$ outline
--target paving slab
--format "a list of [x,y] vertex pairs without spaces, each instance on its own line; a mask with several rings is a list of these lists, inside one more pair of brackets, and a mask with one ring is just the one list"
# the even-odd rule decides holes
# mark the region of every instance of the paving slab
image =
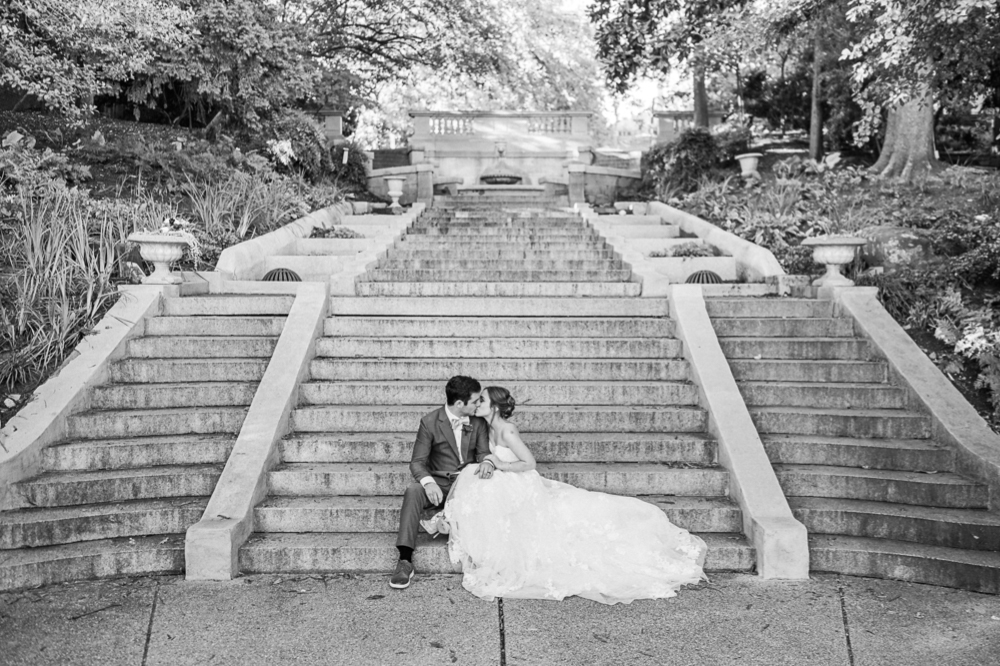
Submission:
[[[0,595],[0,663],[13,666],[49,664],[175,666],[200,664],[393,665],[500,664],[499,604],[474,598],[461,587],[461,576],[419,574],[407,591],[390,590],[385,575],[256,575],[222,583],[188,582],[175,575],[61,584]],[[562,601],[508,600],[503,602],[507,665],[659,665],[822,666],[982,666],[1000,663],[1000,597],[912,583],[830,575],[814,575],[810,581],[763,581],[752,575],[714,574],[708,583],[683,588],[674,599],[609,606],[575,598]]]
[[135,666],[142,663],[150,612],[157,582],[155,578],[94,581],[64,584],[0,595],[0,662],[6,666],[67,665]]
[[224,583],[182,582],[161,587],[149,650],[147,666],[183,666],[199,664],[238,664],[242,666],[293,664],[297,666],[347,664],[354,666],[460,664],[474,666],[496,664],[499,647],[497,607],[469,595],[461,586],[461,577],[422,575],[404,592],[388,588],[386,575],[363,576],[251,576]]
[[605,606],[577,598],[557,602],[528,600],[505,600],[504,605],[507,664],[571,664],[575,666],[607,664],[697,666],[725,664],[811,666],[848,664],[839,596],[835,587],[811,581],[762,581],[749,575],[712,575],[709,583],[681,588],[677,597],[667,600],[637,600],[628,605]]
[[873,579],[842,577],[844,600],[855,666],[896,666],[902,664],[910,666],[983,666],[1000,663],[1000,597],[935,586]]

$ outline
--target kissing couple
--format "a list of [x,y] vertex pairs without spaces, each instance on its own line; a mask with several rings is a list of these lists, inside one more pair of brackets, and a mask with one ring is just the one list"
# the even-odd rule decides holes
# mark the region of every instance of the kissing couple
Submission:
[[[415,575],[413,559],[419,527],[434,535],[447,532],[450,562],[462,565],[464,588],[487,601],[498,597],[560,600],[575,595],[606,604],[629,603],[634,599],[673,598],[678,588],[704,580],[705,542],[671,523],[660,508],[636,498],[593,492],[538,475],[534,456],[511,421],[516,402],[508,390],[498,386],[483,387],[472,377],[454,376],[445,385],[445,405],[421,417],[409,466],[414,479],[404,493],[397,542],[399,560],[388,584],[399,590],[409,586]],[[431,509],[439,512],[431,520],[420,520]]]

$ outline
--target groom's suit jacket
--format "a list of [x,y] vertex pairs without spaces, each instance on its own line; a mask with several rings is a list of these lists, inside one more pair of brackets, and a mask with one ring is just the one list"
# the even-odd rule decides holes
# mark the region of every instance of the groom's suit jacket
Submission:
[[[480,462],[489,454],[488,423],[481,417],[470,417],[469,432],[462,431],[462,441],[457,443],[451,422],[445,409],[441,407],[421,418],[409,467],[414,478],[418,481],[428,476],[451,479],[460,467],[475,462]],[[462,446],[462,465],[459,461],[458,446]]]

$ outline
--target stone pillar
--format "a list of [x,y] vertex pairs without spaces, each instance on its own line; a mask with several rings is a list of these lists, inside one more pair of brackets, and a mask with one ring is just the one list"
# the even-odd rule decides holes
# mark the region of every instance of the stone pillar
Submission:
[[343,134],[343,111],[325,108],[318,113],[324,119],[323,128],[328,144],[333,145],[346,141],[346,139]]
[[425,203],[430,206],[433,201],[433,190],[434,172],[432,166],[422,164],[417,166],[417,184],[416,201],[420,203]]
[[568,167],[568,196],[570,205],[586,203],[585,196],[586,166],[581,164],[570,164]]

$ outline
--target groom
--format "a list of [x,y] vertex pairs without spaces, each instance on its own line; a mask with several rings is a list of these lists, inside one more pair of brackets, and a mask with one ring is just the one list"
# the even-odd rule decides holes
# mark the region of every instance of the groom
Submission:
[[[401,589],[408,587],[415,573],[412,561],[420,515],[429,507],[442,506],[455,478],[465,465],[482,462],[489,453],[488,426],[484,419],[473,416],[482,401],[480,382],[464,375],[450,378],[445,388],[446,405],[431,412],[421,418],[409,467],[415,481],[409,485],[404,495],[397,541],[399,560],[389,583],[392,588]],[[481,478],[490,479],[495,467],[487,460],[476,473]]]

